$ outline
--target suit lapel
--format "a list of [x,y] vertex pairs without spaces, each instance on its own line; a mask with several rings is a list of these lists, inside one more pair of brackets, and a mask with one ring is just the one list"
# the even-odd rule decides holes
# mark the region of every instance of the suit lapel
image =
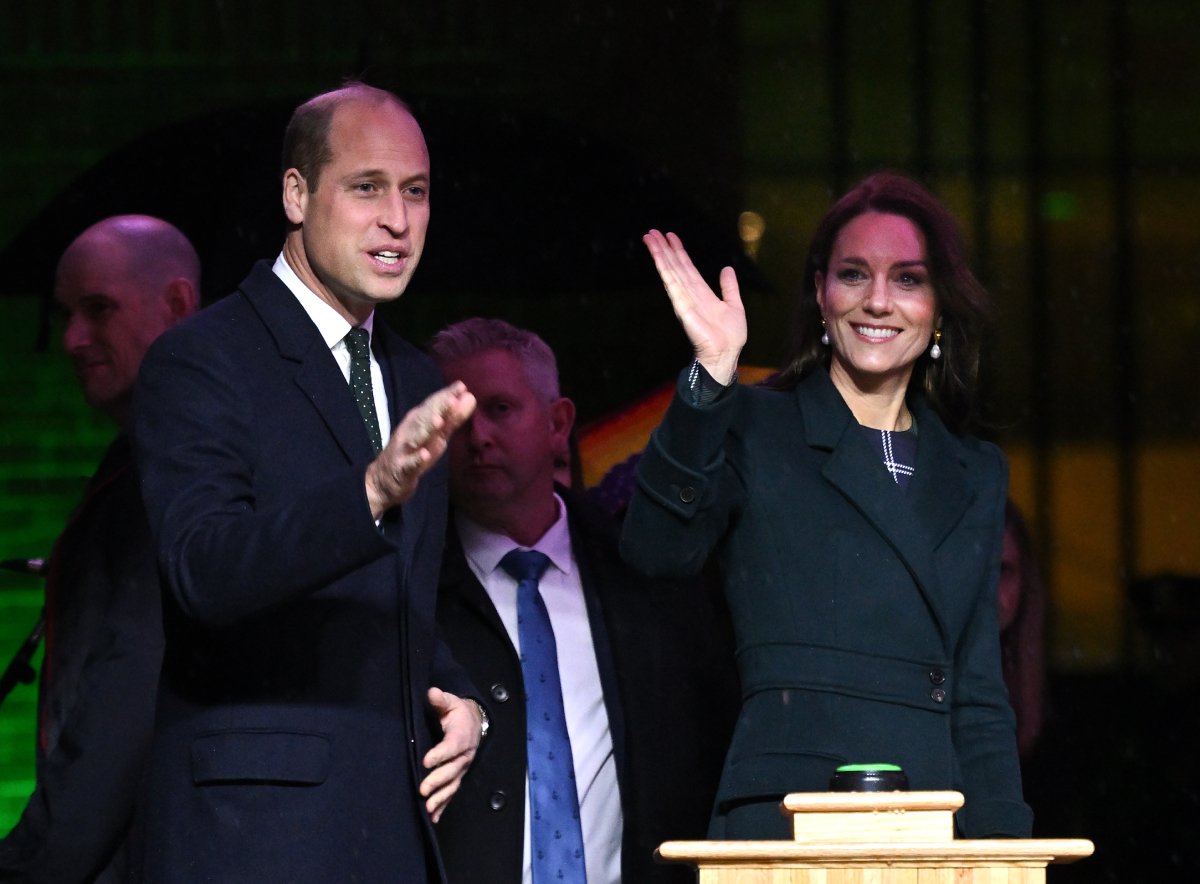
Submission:
[[[618,598],[625,586],[625,581],[615,574],[609,556],[593,546],[594,539],[603,528],[590,522],[584,505],[573,499],[572,493],[559,486],[558,491],[567,506],[572,546],[588,612],[589,624],[608,719],[619,783],[628,784],[625,707],[619,673],[636,673],[640,670],[635,661],[625,660],[626,666],[617,665],[616,649],[635,649],[638,643],[628,636],[614,639],[609,630],[619,630],[622,621],[631,622],[635,620],[631,611],[624,611],[622,617],[610,621],[606,606],[621,605]],[[600,588],[605,587],[603,600]]]
[[516,651],[495,606],[467,562],[458,533],[453,527],[453,518],[450,519],[452,527],[448,530],[441,575],[439,592],[447,597],[452,598],[486,624],[488,629],[499,635],[516,659]]
[[961,455],[961,445],[949,432],[931,408],[921,400],[913,404],[919,433],[916,471],[908,493],[914,507],[925,522],[932,549],[936,549],[959,522],[973,501],[974,496],[967,479],[967,467]]
[[389,404],[389,417],[392,429],[396,427],[408,411],[417,404],[408,384],[409,367],[403,346],[397,336],[377,312],[375,319],[373,339],[372,341],[374,354],[380,365]]
[[363,461],[371,456],[370,441],[345,379],[332,354],[304,309],[266,262],[259,262],[240,288],[260,316],[276,344],[281,358],[296,364],[294,380],[323,421],[349,461]]
[[[393,432],[410,409],[418,404],[412,389],[414,365],[410,350],[390,328],[380,315],[376,313],[372,338],[373,352],[380,366],[388,402],[390,424]],[[409,565],[417,559],[412,553],[420,534],[418,528],[427,517],[434,472],[429,472],[421,479],[414,495],[401,507],[394,508],[385,517],[385,525],[391,538],[401,546],[400,561],[404,570],[403,577],[407,581]]]
[[945,638],[944,599],[932,552],[961,518],[971,500],[954,441],[931,409],[918,407],[918,437],[916,473],[906,494],[897,488],[880,465],[878,455],[864,439],[850,411],[824,372],[815,372],[796,389],[804,419],[808,444],[831,451],[821,473],[870,523],[880,536],[889,544],[914,578]]

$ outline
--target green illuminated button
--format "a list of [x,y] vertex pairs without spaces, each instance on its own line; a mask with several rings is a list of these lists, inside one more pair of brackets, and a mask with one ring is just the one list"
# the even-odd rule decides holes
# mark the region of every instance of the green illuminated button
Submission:
[[887,763],[857,763],[839,766],[830,781],[829,790],[835,792],[869,792],[908,791],[907,777],[900,766]]

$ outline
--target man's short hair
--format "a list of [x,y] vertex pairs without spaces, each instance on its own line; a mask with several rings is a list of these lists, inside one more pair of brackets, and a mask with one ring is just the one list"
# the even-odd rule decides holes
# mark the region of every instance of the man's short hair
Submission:
[[357,81],[349,81],[341,88],[315,96],[296,108],[285,130],[282,156],[283,172],[295,167],[305,180],[308,192],[316,192],[321,172],[333,158],[329,137],[334,114],[341,106],[358,101],[366,101],[374,104],[391,103],[412,115],[411,108],[395,94]]
[[530,387],[548,403],[561,397],[556,358],[550,347],[534,332],[516,327],[500,319],[474,317],[453,324],[438,332],[429,342],[428,351],[439,367],[489,351],[497,350],[509,353],[519,361],[523,368]]
[[200,296],[201,268],[199,256],[187,236],[171,223],[155,216],[136,214],[126,214],[107,217],[93,224],[77,236],[60,257],[56,273],[61,273],[67,262],[80,260],[77,250],[86,245],[118,254],[123,262],[123,272],[146,295],[158,295],[175,278],[184,278],[190,283],[198,300]]

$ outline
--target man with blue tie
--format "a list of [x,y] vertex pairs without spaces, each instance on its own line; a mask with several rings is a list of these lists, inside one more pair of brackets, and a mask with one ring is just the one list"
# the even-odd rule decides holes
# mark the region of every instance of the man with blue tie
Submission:
[[737,699],[728,628],[719,599],[710,587],[650,582],[625,567],[615,552],[616,527],[583,497],[554,482],[556,464],[567,451],[576,408],[560,391],[555,355],[538,335],[495,319],[468,319],[438,333],[428,349],[448,382],[463,381],[476,397],[477,409],[448,444],[452,514],[436,614],[444,638],[485,697],[493,720],[487,742],[437,829],[450,884],[532,884],[684,881],[691,872],[654,864],[652,851],[662,840],[703,837]]

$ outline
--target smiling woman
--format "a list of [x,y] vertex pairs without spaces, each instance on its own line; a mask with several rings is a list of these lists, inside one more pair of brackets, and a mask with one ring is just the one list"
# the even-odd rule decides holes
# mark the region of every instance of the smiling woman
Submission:
[[840,231],[830,257],[828,275],[818,270],[815,281],[816,294],[831,347],[831,379],[861,424],[883,430],[907,430],[912,424],[911,413],[902,405],[895,419],[883,410],[891,402],[902,402],[914,365],[934,336],[935,296],[926,261],[925,239],[919,228],[905,216],[871,211],[855,217]]
[[902,767],[913,790],[959,790],[966,797],[955,823],[965,837],[1029,836],[1032,815],[1022,799],[1013,720],[1001,675],[996,603],[1007,470],[998,448],[965,435],[987,299],[967,267],[955,224],[946,209],[918,183],[888,173],[869,178],[831,207],[814,235],[798,309],[793,356],[771,389],[733,383],[747,327],[735,273],[724,269],[719,298],[700,277],[678,237],[653,231],[644,238],[696,356],[638,466],[638,484],[623,527],[622,552],[633,565],[653,576],[696,574],[715,555],[735,625],[743,705],[721,783],[709,834],[729,840],[791,837],[778,803],[787,791],[826,791],[839,764],[888,761]]
[[[990,298],[968,266],[965,247],[957,224],[944,205],[918,183],[901,175],[883,173],[869,177],[835,203],[821,220],[811,240],[794,321],[791,350],[785,368],[774,385],[781,389],[791,389],[817,365],[826,365],[836,379],[841,370],[833,367],[848,354],[827,338],[828,317],[820,290],[823,280],[839,271],[838,261],[847,256],[858,259],[858,270],[866,256],[857,252],[864,248],[893,250],[897,280],[892,293],[923,291],[932,296],[934,312],[932,333],[919,342],[910,337],[915,350],[900,390],[902,399],[910,389],[921,393],[951,429],[960,432],[970,429],[975,410],[974,389],[978,373],[980,348],[990,317]],[[869,216],[889,216],[889,221]]]

